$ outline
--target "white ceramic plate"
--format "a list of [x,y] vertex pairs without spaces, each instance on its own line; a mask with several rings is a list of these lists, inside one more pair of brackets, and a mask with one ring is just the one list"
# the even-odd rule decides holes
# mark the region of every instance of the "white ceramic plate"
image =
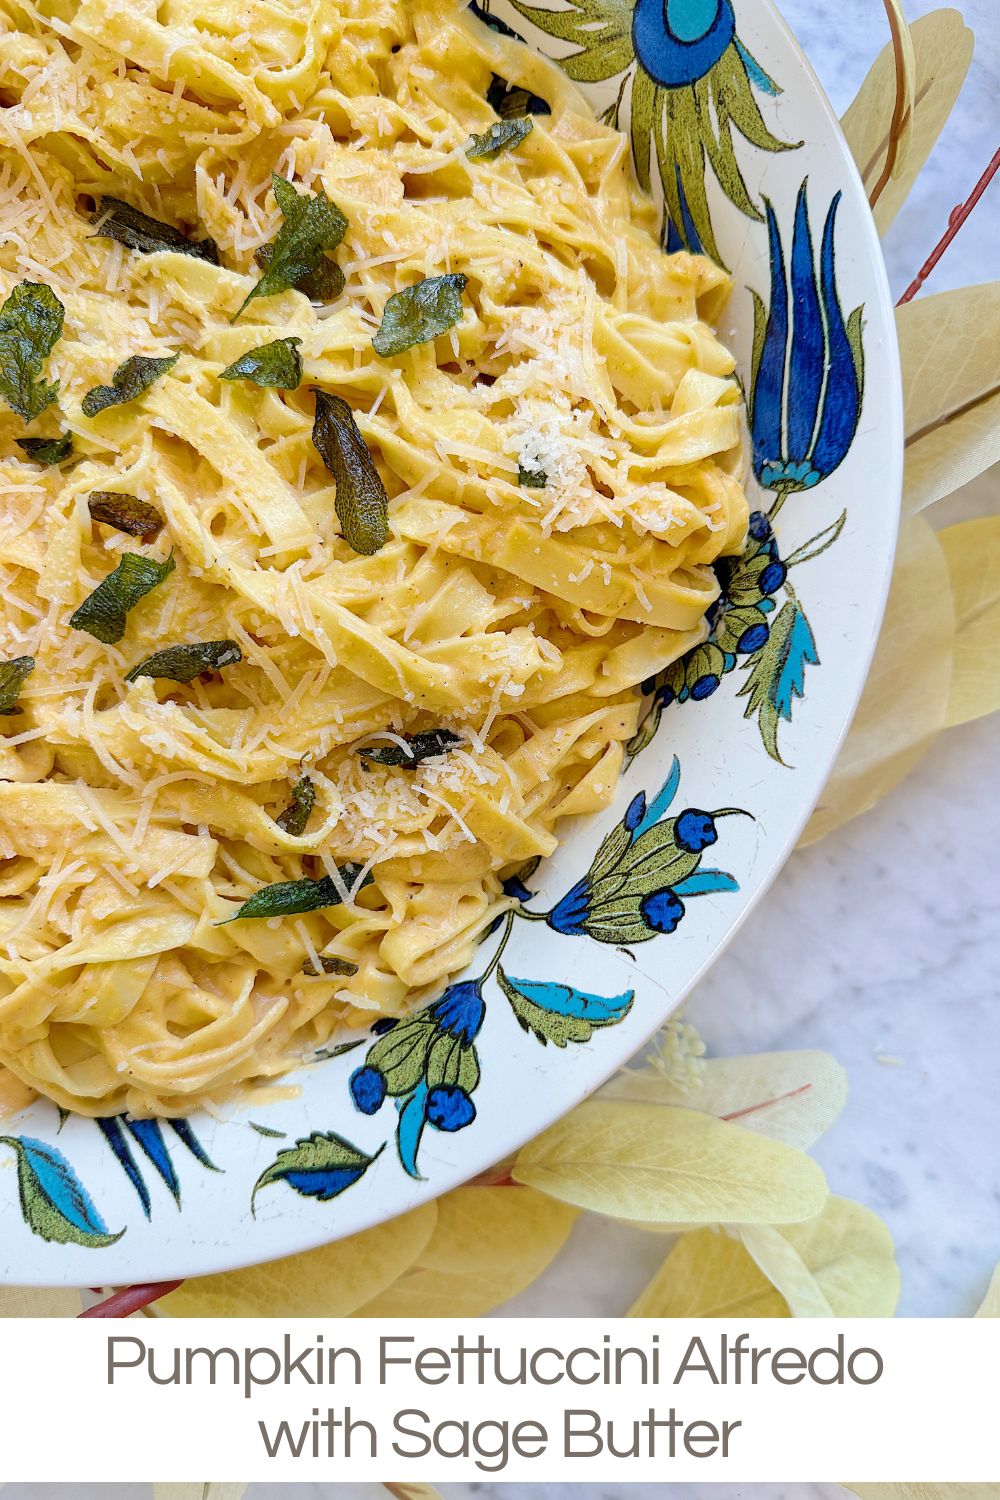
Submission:
[[301,1073],[301,1097],[254,1113],[170,1123],[65,1119],[43,1101],[4,1123],[0,1144],[0,1279],[13,1284],[109,1284],[202,1274],[300,1251],[385,1220],[468,1179],[553,1122],[637,1051],[718,955],[781,865],[819,794],[861,690],[882,611],[892,561],[902,470],[901,394],[892,310],[876,235],[857,173],[817,79],[769,0],[638,0],[633,14],[628,0],[547,0],[547,9],[494,0],[490,21],[564,63],[594,104],[627,130],[635,101],[634,151],[672,210],[668,244],[705,248],[731,269],[736,287],[721,331],[738,357],[751,415],[754,519],[746,553],[729,570],[712,640],[660,681],[613,811],[578,825],[549,862],[522,877],[523,909],[484,944],[476,963],[424,1016],[357,1039],[350,1049]]

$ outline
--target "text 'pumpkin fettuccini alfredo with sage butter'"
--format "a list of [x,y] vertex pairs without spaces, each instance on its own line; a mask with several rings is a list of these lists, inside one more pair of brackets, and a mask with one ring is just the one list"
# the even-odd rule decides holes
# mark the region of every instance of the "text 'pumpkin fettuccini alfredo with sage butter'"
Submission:
[[168,0],[0,1],[0,584],[0,1092],[8,1110],[37,1092],[82,1113],[176,1114],[262,1088],[350,1026],[418,1006],[464,964],[502,905],[504,872],[555,847],[558,821],[611,801],[646,679],[704,637],[717,557],[738,550],[745,532],[740,399],[732,358],[710,328],[729,289],[726,275],[703,258],[659,250],[654,209],[632,183],[625,137],[595,121],[561,73],[444,0]]

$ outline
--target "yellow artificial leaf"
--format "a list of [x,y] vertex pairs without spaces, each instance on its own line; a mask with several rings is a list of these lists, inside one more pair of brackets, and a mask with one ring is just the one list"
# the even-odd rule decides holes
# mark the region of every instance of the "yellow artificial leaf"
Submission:
[[820,1214],[805,1223],[776,1226],[766,1225],[739,1226],[742,1242],[763,1274],[782,1295],[794,1317],[891,1317],[899,1297],[900,1278],[889,1231],[877,1215],[859,1203],[831,1195]]
[[153,1484],[154,1500],[240,1500],[247,1487],[247,1483],[200,1482],[190,1482],[158,1483]]
[[831,1055],[818,1051],[788,1051],[703,1060],[700,1081],[682,1086],[653,1068],[629,1069],[615,1077],[601,1089],[598,1098],[680,1107],[736,1121],[743,1128],[806,1150],[838,1117],[847,1099],[847,1080],[843,1069]]
[[741,1318],[790,1317],[786,1303],[760,1270],[742,1244],[720,1229],[704,1228],[686,1233],[679,1238],[654,1277],[627,1312],[630,1317],[684,1318],[689,1317]]
[[986,1483],[939,1483],[880,1483],[871,1484],[855,1483],[843,1485],[862,1500],[1000,1500],[1000,1484]]
[[514,1178],[582,1208],[633,1221],[678,1225],[729,1222],[791,1222],[811,1217],[821,1209],[826,1196],[825,1180],[819,1166],[802,1152],[711,1116],[682,1108],[593,1099],[581,1105],[522,1149],[513,1168]]
[[985,1296],[975,1315],[977,1317],[1000,1317],[1000,1263],[995,1269]]
[[903,376],[906,453],[904,484],[904,511],[911,515],[960,488],[1000,460],[1000,368],[996,357],[1000,341],[1000,280],[913,300],[895,312]]
[[434,1234],[407,1275],[355,1312],[356,1317],[473,1317],[487,1313],[531,1284],[543,1272],[563,1247],[578,1214],[564,1204],[524,1187],[462,1187],[438,1199],[438,1219]]
[[1000,514],[962,522],[937,533],[948,565],[956,618],[956,633],[947,716],[948,726],[963,723],[1000,709]]
[[[908,28],[912,49],[912,117],[903,150],[897,152],[894,174],[881,191],[874,213],[876,225],[883,235],[897,214],[913,186],[958,98],[970,65],[974,40],[959,11],[948,7],[919,18]],[[877,59],[841,123],[869,196],[883,175],[892,132],[892,119],[897,96],[894,50],[890,42]],[[903,55],[904,72],[909,62]]]
[[0,1288],[0,1319],[16,1317],[51,1318],[76,1318],[84,1308],[79,1291],[71,1288]]
[[941,544],[924,517],[916,515],[903,522],[886,612],[869,676],[857,712],[814,813],[800,842],[809,844],[873,806],[908,774],[946,722],[951,679],[955,621],[947,563]]
[[437,1217],[436,1204],[430,1203],[373,1228],[297,1256],[218,1275],[191,1279],[157,1303],[157,1313],[178,1317],[335,1317],[347,1315],[397,1280],[415,1260],[431,1238]]

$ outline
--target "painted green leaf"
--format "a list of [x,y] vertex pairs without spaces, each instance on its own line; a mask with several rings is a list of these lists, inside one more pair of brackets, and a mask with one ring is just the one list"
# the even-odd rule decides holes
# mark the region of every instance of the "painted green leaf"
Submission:
[[14,715],[23,712],[16,704],[22,685],[35,667],[35,657],[27,655],[10,660],[0,661],[0,715]]
[[34,1138],[1,1136],[0,1144],[13,1148],[16,1157],[19,1195],[22,1214],[30,1229],[45,1241],[63,1244],[75,1244],[89,1248],[103,1248],[116,1242],[124,1232],[110,1233],[84,1187],[66,1158],[51,1146]]
[[250,302],[258,297],[269,296],[300,286],[303,279],[312,276],[319,270],[325,251],[334,249],[345,236],[348,221],[340,209],[320,188],[316,194],[299,193],[293,184],[276,173],[271,173],[274,195],[284,221],[273,243],[262,276],[244,300],[231,321],[236,321]]
[[590,1040],[594,1030],[618,1023],[629,1013],[635,992],[629,991],[609,999],[589,994],[562,983],[529,981],[508,976],[501,967],[497,971],[497,980],[521,1028],[544,1044],[551,1043],[562,1049],[571,1043],[584,1043]]
[[559,60],[561,66],[574,81],[592,83],[610,78],[631,64],[634,57],[632,34],[634,4],[629,0],[577,0],[569,7],[556,10],[537,7],[513,0],[513,4],[520,14],[549,35],[579,47],[577,52]]
[[480,1077],[480,1070],[475,1045],[463,1043],[461,1039],[443,1031],[436,1036],[428,1050],[424,1075],[428,1090],[444,1085],[461,1087],[470,1095],[477,1087]]
[[302,341],[299,337],[290,336],[259,346],[248,351],[220,372],[219,379],[228,380],[247,380],[261,387],[289,390],[297,388],[302,379],[302,362],[298,350]]
[[70,456],[73,446],[71,434],[67,433],[58,437],[49,439],[30,437],[15,439],[17,446],[21,448],[27,457],[40,464],[48,466],[58,465],[63,462]]
[[[493,73],[486,95],[486,102],[501,119],[507,119],[528,114],[546,116],[551,114],[551,107],[545,99],[520,86],[511,83],[501,75]],[[516,37],[516,32],[510,34]]]
[[93,520],[110,526],[122,533],[137,537],[147,542],[156,539],[165,524],[162,516],[156,507],[132,494],[99,490],[91,493],[88,499],[88,509]]
[[367,1054],[366,1064],[384,1074],[387,1092],[394,1096],[401,1096],[409,1093],[422,1080],[428,1053],[437,1033],[435,1027],[419,1015],[399,1023],[379,1038]]
[[529,116],[513,116],[494,123],[482,134],[473,133],[466,149],[466,156],[472,160],[482,159],[491,161],[503,153],[516,148],[532,131],[533,123]]
[[180,356],[175,354],[168,357],[133,356],[125,360],[113,373],[111,385],[99,385],[87,392],[81,404],[82,414],[92,418],[107,408],[128,403],[142,394],[157,380],[175,365]]
[[241,649],[235,641],[224,639],[213,641],[174,645],[155,653],[130,669],[124,679],[130,683],[142,677],[188,683],[205,672],[216,672],[243,659]]
[[113,240],[132,250],[145,254],[163,251],[173,251],[189,255],[217,265],[219,261],[218,247],[213,239],[193,240],[171,225],[159,221],[114,196],[102,196],[90,220],[96,225],[95,236]]
[[407,749],[394,741],[381,745],[365,745],[358,748],[358,754],[366,761],[374,764],[405,769],[415,769],[425,760],[445,754],[463,742],[461,736],[447,729],[439,728],[405,737]]
[[15,285],[0,309],[0,395],[25,422],[32,421],[55,400],[58,392],[58,382],[47,382],[41,379],[42,368],[63,331],[64,307],[50,288],[44,284],[25,281]]
[[[314,270],[298,278],[292,283],[293,287],[314,302],[329,303],[337,300],[343,291],[346,283],[344,272],[338,264],[327,256],[323,254]],[[274,246],[263,245],[255,251],[254,260],[265,271],[272,261]]]
[[391,295],[385,304],[381,324],[372,341],[375,352],[385,359],[397,355],[415,346],[432,340],[457,324],[463,315],[462,295],[468,279],[463,273],[449,273],[444,275],[424,278],[413,285]]
[[789,601],[784,604],[773,624],[766,644],[751,660],[748,677],[738,693],[748,699],[744,714],[746,718],[756,716],[766,750],[774,760],[781,761],[777,741],[779,720],[791,720],[793,698],[802,697],[805,665],[819,663],[815,642],[806,617],[796,603]]
[[[308,878],[265,885],[244,902],[233,915],[217,926],[233,921],[259,918],[263,919],[304,913],[341,904],[343,898],[339,887],[329,875],[317,880]],[[347,863],[337,868],[343,888],[352,890],[364,866],[354,863]],[[371,883],[373,878],[369,871],[362,880],[359,889]]]
[[106,644],[117,643],[124,636],[128,613],[140,600],[174,571],[176,566],[171,555],[161,563],[138,554],[124,553],[115,569],[107,575],[71,616],[70,623],[72,628],[85,631]]
[[253,1213],[257,1194],[263,1187],[282,1181],[300,1194],[324,1202],[332,1199],[360,1180],[385,1147],[381,1147],[372,1155],[367,1154],[342,1137],[332,1132],[327,1134],[315,1133],[296,1142],[295,1146],[280,1152],[274,1162],[261,1174],[254,1186],[251,1199],[251,1209]]
[[307,777],[302,777],[292,787],[290,804],[275,820],[285,833],[300,838],[304,832],[315,803],[315,790],[313,782]]
[[316,408],[312,436],[313,444],[336,483],[335,507],[344,538],[354,551],[362,555],[372,555],[388,542],[388,497],[370,452],[358,427],[349,404],[341,397],[315,389]]

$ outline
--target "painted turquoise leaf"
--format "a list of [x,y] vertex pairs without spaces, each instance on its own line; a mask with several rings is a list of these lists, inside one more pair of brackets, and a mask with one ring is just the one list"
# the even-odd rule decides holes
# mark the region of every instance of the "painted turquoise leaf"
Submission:
[[110,1233],[82,1183],[66,1158],[51,1146],[32,1137],[0,1137],[0,1144],[10,1146],[16,1154],[19,1195],[24,1220],[35,1234],[49,1242],[80,1245],[89,1248],[103,1248],[116,1242],[125,1231]]
[[643,816],[633,831],[633,838],[637,839],[645,832],[659,822],[671,804],[678,789],[680,778],[680,763],[675,755],[667,777],[657,794],[648,805]]
[[417,1165],[417,1158],[426,1120],[426,1107],[428,1090],[426,1081],[422,1080],[405,1100],[396,1101],[399,1112],[396,1137],[399,1159],[407,1175],[418,1180],[423,1180]]
[[628,1014],[634,999],[634,990],[608,998],[591,994],[562,983],[536,981],[509,976],[500,967],[497,971],[497,980],[521,1028],[533,1035],[544,1045],[550,1042],[563,1049],[571,1042],[582,1043],[590,1039],[595,1029],[617,1024]]
[[703,868],[673,887],[675,895],[682,897],[700,895],[719,892],[731,893],[739,891],[739,885],[733,876],[722,870]]
[[777,739],[779,720],[791,721],[794,697],[804,697],[805,666],[819,664],[815,640],[807,619],[796,602],[785,602],[775,619],[766,645],[752,658],[748,677],[738,694],[748,698],[745,717],[757,717],[762,739],[769,756],[780,762]]
[[253,1213],[257,1193],[263,1188],[276,1182],[284,1182],[302,1196],[310,1197],[326,1202],[339,1195],[360,1180],[384,1148],[380,1147],[372,1156],[367,1154],[342,1137],[332,1132],[327,1134],[316,1133],[297,1141],[294,1146],[280,1152],[275,1160],[261,1175],[255,1183],[251,1199],[251,1209]]

